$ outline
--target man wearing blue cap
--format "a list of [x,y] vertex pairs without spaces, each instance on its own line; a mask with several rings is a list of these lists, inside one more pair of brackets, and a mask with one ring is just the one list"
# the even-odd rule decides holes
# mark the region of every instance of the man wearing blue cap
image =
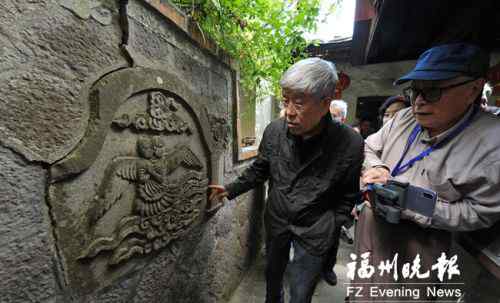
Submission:
[[[363,184],[385,184],[390,180],[409,183],[421,192],[436,193],[434,202],[425,206],[427,214],[403,207],[400,222],[393,225],[377,213],[375,205],[366,206],[357,214],[359,218],[356,234],[355,250],[358,256],[370,251],[370,263],[377,266],[383,261],[393,261],[397,252],[398,281],[391,272],[380,276],[378,271],[369,278],[361,279],[356,274],[353,283],[377,283],[379,288],[394,289],[396,285],[383,283],[423,283],[419,284],[405,284],[411,289],[419,289],[419,300],[434,298],[436,294],[428,291],[427,287],[438,281],[436,271],[431,269],[444,251],[450,259],[451,231],[471,231],[489,227],[500,220],[500,120],[492,115],[479,110],[481,94],[485,81],[484,77],[489,66],[489,55],[476,46],[462,43],[434,46],[420,56],[414,70],[396,81],[397,85],[410,82],[403,92],[411,102],[411,108],[401,110],[376,133],[366,139]],[[390,297],[385,296],[372,297],[365,287],[363,301],[408,300],[408,293],[403,292]],[[401,272],[404,262],[413,266],[418,255],[420,268],[416,270],[424,275],[413,274],[408,278],[402,278]],[[457,299],[457,292],[453,296],[440,299]],[[418,208],[424,200],[415,199]]]

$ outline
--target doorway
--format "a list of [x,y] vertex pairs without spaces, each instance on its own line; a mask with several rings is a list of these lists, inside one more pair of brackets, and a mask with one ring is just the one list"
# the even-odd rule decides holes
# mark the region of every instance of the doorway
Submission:
[[379,118],[379,111],[378,113],[380,107],[386,99],[391,96],[366,96],[364,97],[358,97],[357,101],[356,112],[356,118],[359,124],[363,121],[369,121],[371,130],[370,132],[374,132],[380,128],[382,124]]

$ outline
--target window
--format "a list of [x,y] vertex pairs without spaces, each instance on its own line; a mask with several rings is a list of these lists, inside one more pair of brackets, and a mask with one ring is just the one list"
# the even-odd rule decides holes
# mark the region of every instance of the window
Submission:
[[244,92],[240,87],[236,102],[235,118],[236,124],[235,155],[235,160],[240,161],[252,158],[256,156],[258,152],[258,147],[265,128],[272,120],[278,117],[279,111],[278,104],[273,96],[259,96],[254,92]]

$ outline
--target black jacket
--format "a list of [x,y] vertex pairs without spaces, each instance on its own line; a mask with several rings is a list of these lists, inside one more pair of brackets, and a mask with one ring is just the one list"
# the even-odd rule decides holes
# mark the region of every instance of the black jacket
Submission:
[[268,180],[269,180],[269,189],[265,215],[266,235],[271,239],[284,233],[294,237],[310,254],[323,255],[333,244],[335,227],[339,228],[347,219],[354,204],[360,198],[359,189],[359,181],[363,156],[363,138],[349,126],[333,121],[328,113],[321,121],[325,126],[319,135],[304,141],[288,132],[284,118],[271,122],[265,129],[257,158],[243,173],[237,180],[226,186],[230,200],[243,193]]

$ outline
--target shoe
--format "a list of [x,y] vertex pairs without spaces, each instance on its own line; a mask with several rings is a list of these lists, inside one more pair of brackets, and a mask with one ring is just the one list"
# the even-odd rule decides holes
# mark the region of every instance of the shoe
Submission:
[[330,268],[328,269],[323,271],[322,275],[325,282],[330,285],[333,286],[335,286],[338,282],[337,276],[335,272],[334,272],[332,268]]
[[348,229],[344,226],[341,227],[340,237],[342,240],[349,244],[354,244],[354,240],[353,237]]

